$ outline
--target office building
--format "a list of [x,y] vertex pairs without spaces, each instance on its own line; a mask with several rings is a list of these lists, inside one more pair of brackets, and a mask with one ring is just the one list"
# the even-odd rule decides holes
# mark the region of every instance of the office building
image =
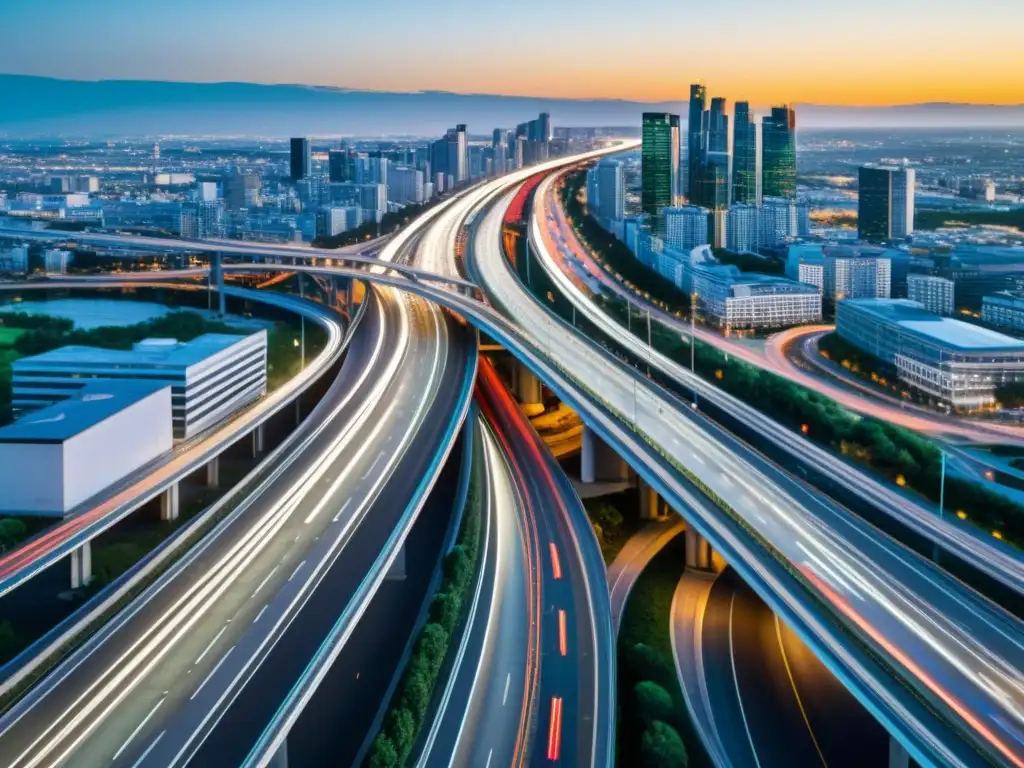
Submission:
[[785,105],[772,108],[770,115],[764,117],[762,123],[762,193],[764,197],[786,198],[795,199],[797,174],[796,159],[796,117],[794,108]]
[[864,166],[859,168],[858,235],[861,240],[878,243],[906,238],[914,229],[915,185],[915,170],[907,167],[882,167]]
[[290,142],[290,175],[292,180],[295,181],[309,177],[312,173],[312,156],[310,140],[307,138],[292,138]]
[[225,207],[223,200],[217,199],[208,201],[182,204],[179,220],[179,231],[182,238],[189,239],[224,238],[226,234]]
[[695,265],[692,277],[693,291],[697,298],[699,312],[706,322],[721,327],[727,331],[783,327],[818,322],[822,319],[822,295],[812,286],[773,276],[743,273],[734,265]]
[[359,193],[359,207],[363,209],[364,213],[371,217],[375,215],[378,222],[387,210],[387,186],[383,184],[370,183],[358,185]]
[[734,110],[733,147],[732,203],[758,206],[762,204],[761,174],[762,139],[762,126],[752,118],[748,101],[737,101]]
[[862,299],[843,301],[837,305],[836,330],[842,338],[896,368],[900,381],[956,409],[970,411],[992,406],[996,401],[996,389],[1001,386],[1024,382],[1024,341],[977,326],[927,312],[920,304],[906,299]]
[[657,113],[645,112],[642,119],[641,182],[641,210],[650,216],[652,221],[657,221],[662,210],[673,205],[675,194],[673,187],[673,167],[678,176],[678,151],[673,158],[673,130],[678,136],[678,117],[667,113]]
[[891,260],[887,256],[862,250],[839,248],[828,248],[824,250],[823,265],[823,290],[825,297],[836,303],[849,299],[871,298],[888,299],[891,294]]
[[623,166],[620,161],[606,157],[598,163],[594,170],[599,199],[598,213],[599,219],[612,221],[624,219],[625,214],[625,183]]
[[188,438],[214,425],[238,409],[266,393],[267,335],[265,329],[247,336],[224,334],[204,334],[188,342],[179,342],[173,339],[148,339],[135,344],[131,350],[116,350],[79,346],[67,346],[38,355],[19,359],[13,363],[12,406],[19,413],[39,409],[73,396],[94,380],[127,379],[161,382],[171,387],[174,438]]
[[68,267],[73,259],[73,255],[70,251],[61,249],[48,249],[43,251],[42,255],[44,270],[48,275],[61,275],[66,274]]
[[337,150],[329,150],[328,155],[328,165],[329,181],[332,183],[339,183],[355,181],[355,157],[353,153],[346,149],[339,149]]
[[349,208],[343,207],[324,207],[317,212],[315,233],[317,238],[331,237],[342,233],[353,227],[348,222],[348,214]]
[[755,253],[760,246],[760,225],[761,211],[757,206],[750,204],[735,204],[728,209],[726,216],[726,240],[725,247],[732,251],[739,252],[749,251]]
[[11,274],[25,274],[28,270],[28,246],[15,246],[11,248],[0,250],[0,272]]
[[236,171],[226,175],[223,180],[224,203],[227,211],[234,211],[257,208],[259,201],[260,179],[258,174]]
[[75,396],[47,406],[0,429],[0,513],[33,516],[61,517],[142,467],[172,450],[172,389],[164,382],[110,380],[102,382],[93,381],[76,390]]
[[786,244],[800,237],[803,230],[809,227],[809,206],[792,199],[782,198],[765,198],[760,209],[759,233],[761,246],[770,247]]
[[948,316],[954,313],[954,285],[953,281],[943,277],[921,274],[908,274],[906,279],[907,289],[907,298],[920,304],[928,311],[941,316]]
[[193,194],[193,200],[196,202],[210,202],[217,201],[220,197],[218,185],[215,181],[198,181]]
[[389,170],[388,198],[391,202],[404,205],[421,203],[425,201],[424,178],[423,172],[410,166],[395,166]]
[[982,320],[989,324],[1019,332],[1024,331],[1024,293],[1017,291],[1000,291],[982,297]]
[[707,91],[703,84],[691,84],[690,89],[686,151],[687,159],[686,179],[684,193],[689,203],[697,205],[701,204],[700,177],[701,164],[706,146],[706,113]]
[[689,205],[665,208],[662,212],[660,231],[665,243],[678,250],[687,252],[698,246],[709,244],[709,211],[703,208]]

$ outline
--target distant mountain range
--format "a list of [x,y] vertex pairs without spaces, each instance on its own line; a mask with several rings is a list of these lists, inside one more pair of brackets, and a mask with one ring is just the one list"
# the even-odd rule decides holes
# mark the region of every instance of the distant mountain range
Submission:
[[[554,126],[637,126],[643,111],[671,111],[686,116],[683,102],[648,103],[620,100],[579,100],[436,92],[398,93],[299,85],[265,85],[246,83],[190,83],[151,81],[77,81],[15,75],[0,75],[0,136],[59,135],[82,137],[166,135],[250,136],[433,135],[456,123],[467,123],[471,133],[485,134],[494,126],[512,126],[545,111],[551,113]],[[1024,127],[1024,105],[1007,106],[940,103],[882,107],[854,107],[798,104],[798,125],[803,128],[928,127]]]

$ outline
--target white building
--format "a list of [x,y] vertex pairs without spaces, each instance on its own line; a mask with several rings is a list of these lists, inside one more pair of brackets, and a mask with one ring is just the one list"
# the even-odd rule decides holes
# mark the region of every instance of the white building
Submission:
[[353,227],[348,222],[348,212],[350,209],[342,207],[324,207],[319,210],[316,217],[316,237],[331,237],[340,234]]
[[596,179],[600,197],[598,213],[600,218],[606,220],[622,220],[625,215],[625,184],[623,167],[622,162],[608,157],[600,161],[596,167]]
[[889,298],[891,293],[891,262],[888,257],[872,255],[869,251],[840,248],[825,249],[823,275],[823,294],[829,299],[836,302],[846,299],[871,298]]
[[261,330],[248,336],[225,334],[205,334],[189,342],[179,342],[173,339],[148,339],[138,343],[130,350],[114,350],[80,346],[67,346],[38,355],[19,359],[13,364],[12,405],[16,412],[34,410],[68,398],[94,379],[138,379],[163,382],[171,386],[173,399],[172,412],[175,438],[188,438],[214,425],[241,407],[263,395],[267,385],[267,331]]
[[726,248],[734,252],[755,251],[760,247],[760,210],[756,205],[742,204],[736,204],[729,208],[726,215]]
[[743,273],[733,265],[705,265],[694,265],[692,276],[693,290],[697,298],[698,309],[706,322],[722,327],[727,331],[735,330],[782,327],[817,322],[822,318],[822,295],[811,286],[781,278],[764,275]]
[[910,300],[918,302],[928,311],[941,316],[948,316],[953,314],[954,308],[954,281],[942,277],[922,274],[907,274],[907,295]]
[[664,240],[666,244],[678,250],[687,252],[700,245],[709,244],[709,211],[701,206],[669,206],[662,210]]
[[772,247],[792,241],[809,233],[809,207],[804,203],[786,198],[765,198],[761,207],[759,225],[760,245]]
[[172,449],[171,389],[165,382],[112,381],[94,381],[76,391],[76,395],[23,417],[0,431],[0,513],[60,517],[145,465]]
[[69,251],[61,249],[48,249],[43,251],[43,257],[44,271],[49,275],[61,275],[66,274],[68,267],[73,259],[73,254]]
[[388,197],[391,202],[402,204],[416,204],[421,203],[426,199],[424,187],[424,176],[422,171],[408,166],[396,166],[390,169],[388,176]]

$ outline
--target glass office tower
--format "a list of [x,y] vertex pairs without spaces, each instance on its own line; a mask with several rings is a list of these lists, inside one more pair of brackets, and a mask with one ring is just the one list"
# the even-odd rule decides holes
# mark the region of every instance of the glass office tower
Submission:
[[706,132],[705,117],[707,98],[707,88],[702,84],[691,84],[688,118],[687,152],[687,175],[684,192],[691,204],[700,205],[700,170],[704,152],[706,148]]
[[[641,207],[656,227],[661,209],[672,205],[674,196],[673,183],[673,117],[678,133],[678,117],[667,113],[644,113],[642,121],[642,147],[641,154],[642,162]],[[678,151],[674,162],[678,168]]]
[[761,126],[755,122],[750,112],[749,102],[740,101],[735,103],[734,114],[733,145],[733,184],[732,201],[737,204],[760,205],[762,200],[761,187]]
[[796,199],[796,125],[795,110],[787,106],[772,107],[770,116],[766,116],[763,121],[762,191],[764,197],[771,197]]

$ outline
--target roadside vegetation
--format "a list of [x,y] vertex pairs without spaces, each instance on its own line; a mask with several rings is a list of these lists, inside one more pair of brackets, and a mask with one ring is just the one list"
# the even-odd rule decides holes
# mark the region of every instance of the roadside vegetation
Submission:
[[480,558],[481,534],[484,510],[480,490],[482,466],[480,438],[477,434],[474,438],[474,459],[471,479],[456,543],[444,558],[442,581],[431,601],[426,622],[419,632],[411,655],[391,699],[381,728],[375,737],[363,765],[372,768],[390,768],[405,765],[420,736],[443,669],[450,668],[449,655],[455,650],[466,623],[468,610],[475,588]]
[[671,644],[671,607],[673,596],[684,570],[685,554],[685,538],[681,533],[655,556],[636,582],[626,604],[618,639],[618,701],[617,764],[623,768],[684,768],[689,765],[704,768],[710,764],[693,729],[678,680]]
[[[812,390],[724,354],[712,346],[698,341],[694,354],[697,374],[786,426],[896,485],[916,492],[928,502],[937,503],[940,495],[941,450],[935,442],[913,431],[845,410],[833,400]],[[1024,509],[997,492],[969,480],[947,476],[945,483],[944,511],[970,522],[994,537],[1024,548]],[[680,364],[689,367],[691,353],[689,343],[663,325],[652,326],[652,342],[658,350]],[[582,177],[570,176],[565,192],[566,207],[573,224],[582,233],[600,225],[584,213],[571,189],[582,182]],[[631,272],[641,292],[660,285],[661,278],[638,262],[629,255],[640,272]],[[627,313],[626,301],[604,295],[602,302],[608,312],[625,326]],[[634,334],[647,333],[634,325]]]

